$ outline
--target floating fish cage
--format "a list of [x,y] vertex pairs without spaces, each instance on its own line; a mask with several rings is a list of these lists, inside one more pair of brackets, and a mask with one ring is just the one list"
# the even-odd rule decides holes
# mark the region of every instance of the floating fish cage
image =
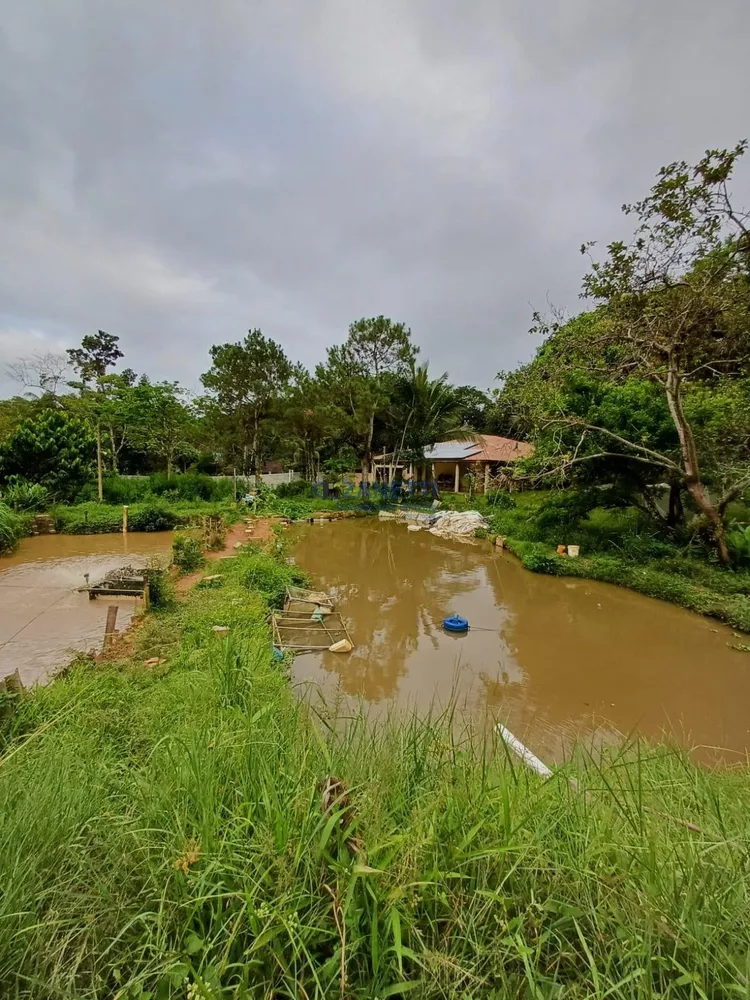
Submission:
[[333,610],[334,604],[331,598],[324,592],[291,586],[286,587],[285,612],[297,612],[309,615],[317,610],[324,614],[330,614]]
[[311,616],[309,611],[286,610],[274,613],[272,617],[272,626],[275,646],[282,651],[291,650],[297,652],[324,651],[339,643],[349,642],[349,649],[353,648],[353,640],[340,613],[332,611],[326,614],[315,613]]
[[94,584],[80,589],[87,590],[90,601],[102,596],[142,597],[147,601],[150,577],[156,571],[146,568],[134,568],[130,565],[109,572],[103,579]]

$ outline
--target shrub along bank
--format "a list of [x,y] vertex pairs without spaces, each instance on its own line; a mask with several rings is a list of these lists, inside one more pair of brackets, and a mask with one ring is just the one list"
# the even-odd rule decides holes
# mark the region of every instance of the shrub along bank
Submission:
[[22,520],[8,505],[0,501],[0,554],[9,552],[13,550],[23,531]]
[[[469,997],[692,998],[746,994],[750,891],[747,771],[701,772],[677,751],[630,748],[599,764],[583,756],[576,764],[577,791],[560,774],[546,783],[506,757],[503,747],[456,735],[448,720],[398,720],[373,730],[357,720],[319,718],[295,698],[271,651],[267,601],[294,570],[258,550],[217,564],[220,585],[192,591],[185,601],[148,615],[128,659],[107,663],[77,662],[61,679],[22,698],[4,724],[0,762],[0,994],[20,998],[192,998]],[[229,626],[228,639],[214,638],[215,624]]]
[[[128,531],[142,531],[147,532],[169,530],[188,523],[193,519],[209,515],[221,516],[228,523],[238,519],[241,513],[228,503],[186,502],[170,502],[162,500],[152,499],[144,502],[128,505]],[[122,531],[123,506],[90,502],[69,506],[57,505],[51,511],[58,532],[70,534],[98,534]]]

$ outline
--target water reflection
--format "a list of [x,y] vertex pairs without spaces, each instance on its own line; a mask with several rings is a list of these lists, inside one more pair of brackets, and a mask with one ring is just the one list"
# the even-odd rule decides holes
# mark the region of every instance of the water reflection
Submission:
[[[746,707],[750,698],[750,670],[742,655],[728,648],[732,630],[670,605],[603,584],[541,576],[524,571],[516,560],[481,543],[468,545],[409,531],[401,523],[353,520],[306,528],[295,549],[297,561],[318,584],[331,591],[349,623],[357,648],[348,656],[326,653],[297,658],[294,679],[319,683],[325,692],[363,699],[377,712],[394,703],[425,711],[434,704],[444,705],[453,697],[477,718],[501,719],[539,751],[559,757],[574,738],[584,735],[601,741],[637,731],[655,739],[666,731],[685,742],[744,752],[750,741]],[[439,623],[453,611],[466,616],[474,627],[462,638],[446,634]]]

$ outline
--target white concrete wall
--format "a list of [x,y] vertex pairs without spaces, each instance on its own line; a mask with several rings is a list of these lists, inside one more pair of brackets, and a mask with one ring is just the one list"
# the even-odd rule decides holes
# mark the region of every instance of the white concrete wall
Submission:
[[[261,479],[264,484],[272,488],[283,483],[289,483],[303,478],[300,473],[290,469],[289,471],[280,473],[262,474]],[[254,475],[240,476],[238,473],[237,478],[238,483],[242,480],[251,486],[255,481]],[[234,476],[216,476],[210,478],[233,480]]]
[[[290,470],[286,472],[269,474],[262,474],[261,479],[264,484],[272,488],[281,484],[295,481],[302,478],[300,473],[294,470]],[[238,483],[243,480],[250,484],[254,483],[255,479],[252,475],[245,477],[238,475],[237,478]],[[221,475],[219,476],[211,476],[210,479],[220,479],[232,481],[234,477],[230,475]],[[149,476],[131,475],[126,475],[121,478],[132,479],[140,479],[147,480]]]

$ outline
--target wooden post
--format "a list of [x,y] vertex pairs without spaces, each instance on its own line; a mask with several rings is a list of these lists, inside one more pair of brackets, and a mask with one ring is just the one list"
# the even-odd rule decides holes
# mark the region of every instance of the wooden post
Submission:
[[122,533],[127,535],[128,531],[128,506],[123,504]]
[[485,494],[489,491],[490,473],[490,468],[489,463],[485,463],[484,470],[484,492]]
[[236,503],[237,497],[237,482],[236,467],[233,467],[233,498]]
[[118,605],[108,605],[104,639],[103,650],[106,651],[110,644],[115,631],[116,622],[118,611]]
[[102,449],[101,426],[99,422],[97,422],[96,432],[97,452],[97,476],[98,498],[99,502],[103,502],[103,472]]
[[150,606],[150,583],[147,578],[144,585],[143,597],[144,605],[144,610],[147,611]]
[[454,492],[458,494],[460,491],[460,466],[459,462],[455,462],[455,487]]

